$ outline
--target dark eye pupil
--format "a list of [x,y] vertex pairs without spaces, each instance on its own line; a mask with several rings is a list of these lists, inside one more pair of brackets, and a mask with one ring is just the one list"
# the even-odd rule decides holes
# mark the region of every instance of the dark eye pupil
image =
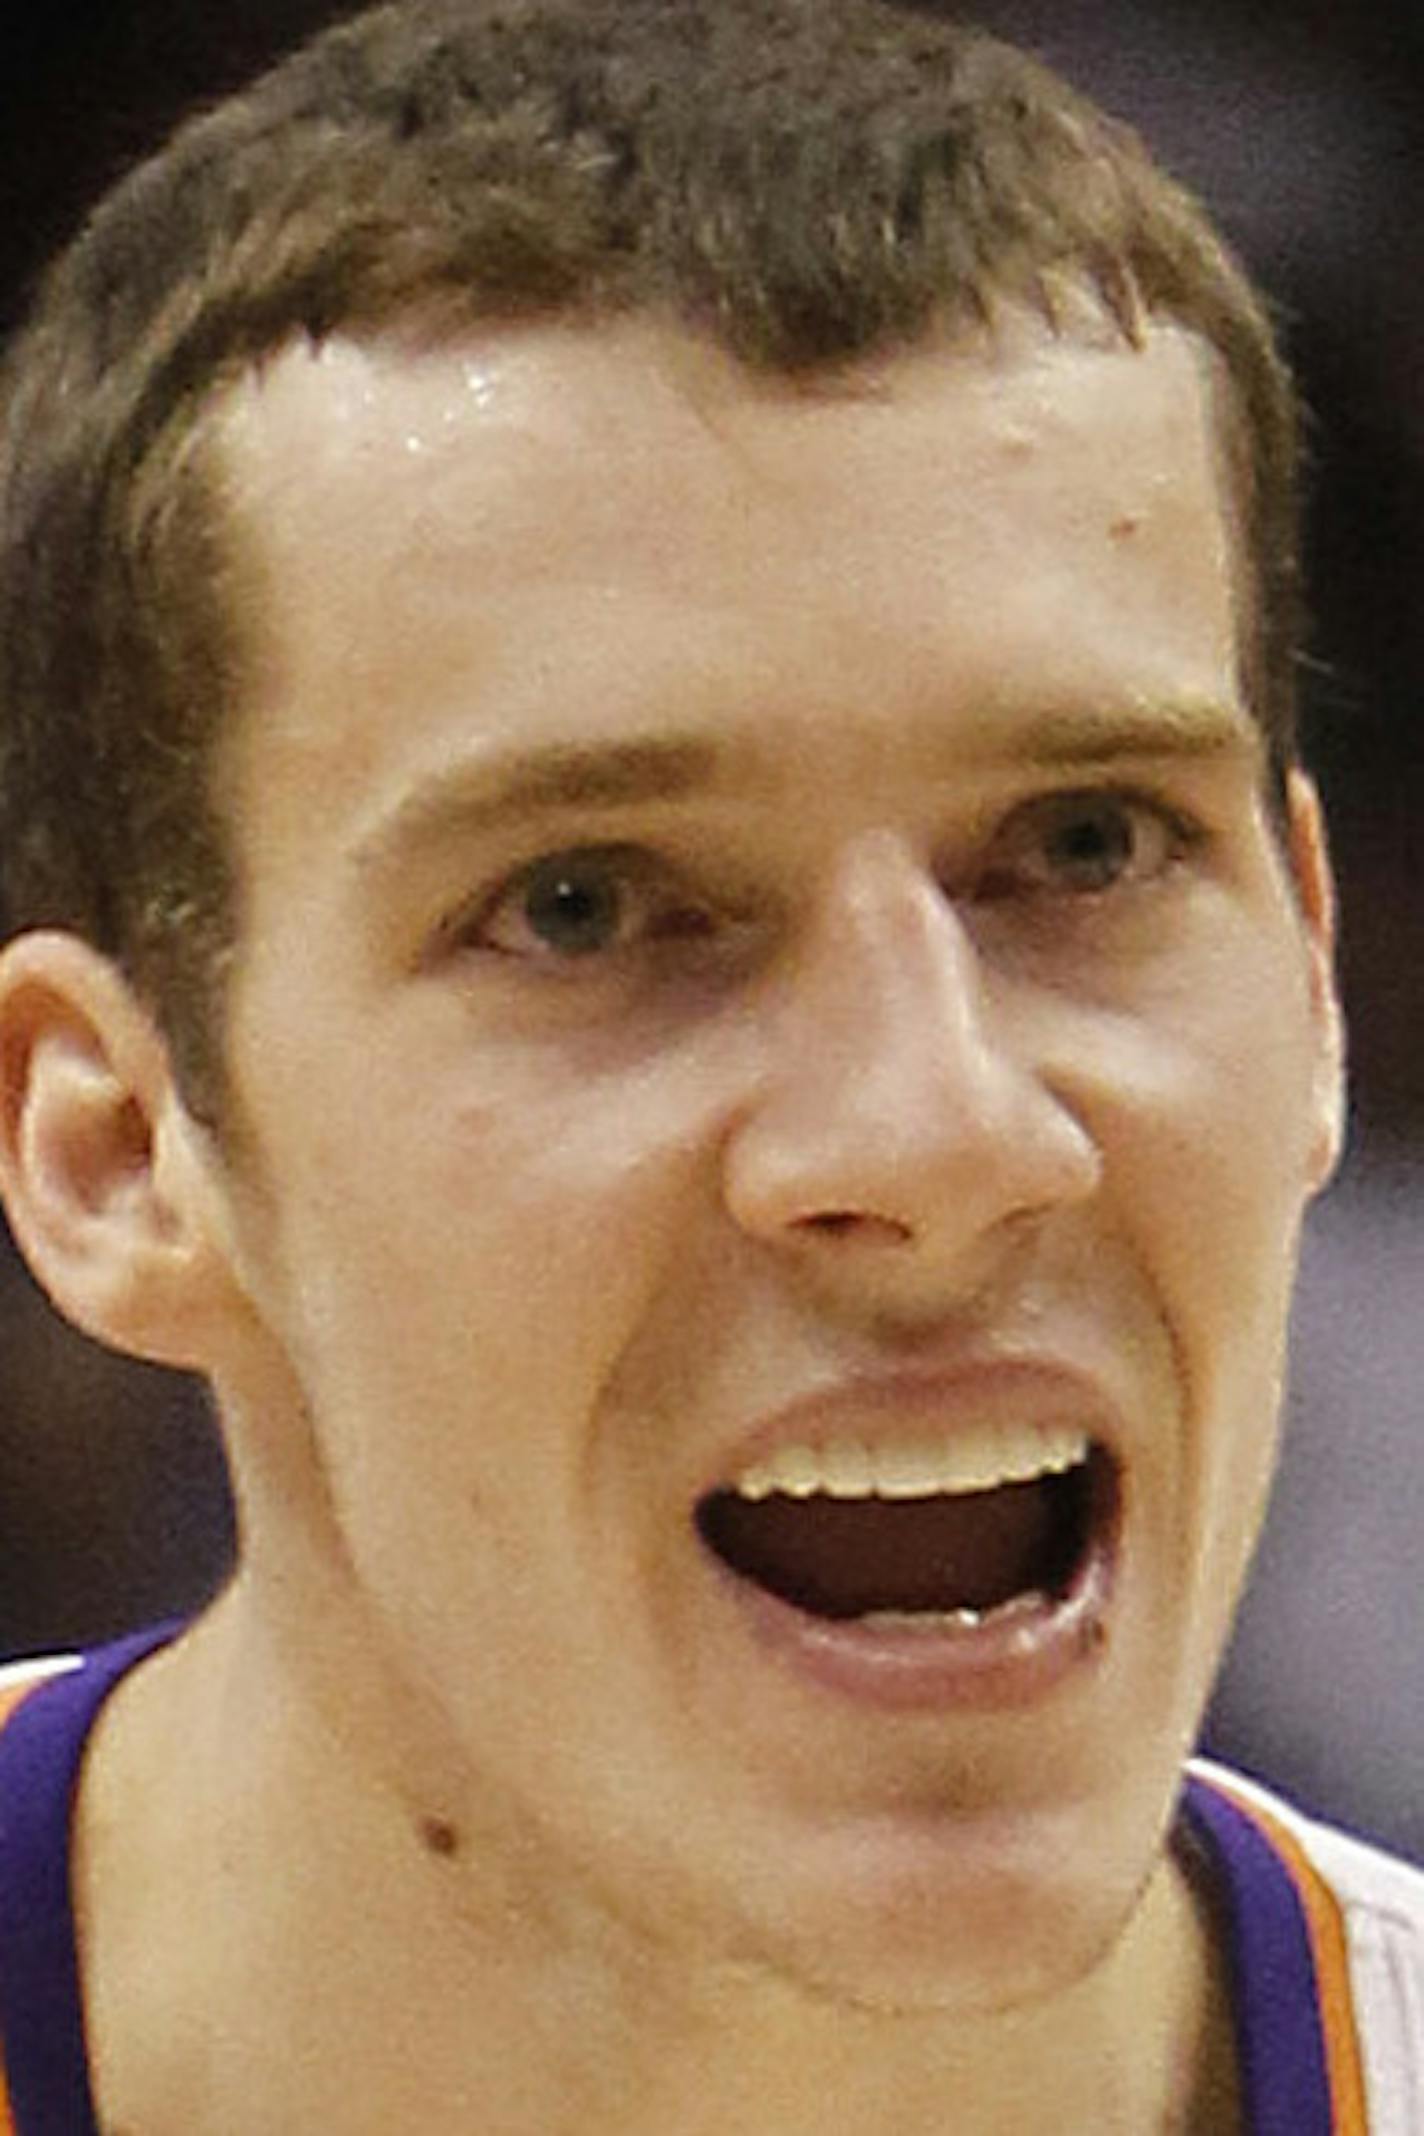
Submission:
[[1106,885],[1112,882],[1132,860],[1133,838],[1131,822],[1123,811],[1102,810],[1090,813],[1079,812],[1059,825],[1052,842],[1056,863],[1072,875],[1079,885]]
[[528,925],[548,946],[565,955],[587,955],[608,947],[617,936],[622,908],[618,885],[609,874],[561,862],[536,871],[526,889],[524,904]]

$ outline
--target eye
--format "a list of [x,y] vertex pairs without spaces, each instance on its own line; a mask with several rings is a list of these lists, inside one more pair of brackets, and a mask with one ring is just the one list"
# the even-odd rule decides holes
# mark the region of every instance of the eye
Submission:
[[655,857],[632,847],[576,848],[542,858],[515,874],[459,931],[462,938],[506,956],[554,962],[574,962],[606,956],[650,942],[701,936],[710,930],[710,916]]
[[1192,826],[1145,795],[1097,789],[1046,796],[1014,812],[998,835],[977,884],[978,897],[988,900],[1026,894],[1089,896],[1158,880],[1192,842]]

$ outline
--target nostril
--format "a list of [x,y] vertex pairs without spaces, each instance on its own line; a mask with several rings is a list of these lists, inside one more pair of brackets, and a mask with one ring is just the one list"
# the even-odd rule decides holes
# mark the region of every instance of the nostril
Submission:
[[828,1238],[837,1238],[857,1233],[865,1237],[879,1236],[897,1242],[907,1241],[912,1235],[911,1227],[900,1220],[851,1210],[815,1212],[800,1219],[800,1228]]

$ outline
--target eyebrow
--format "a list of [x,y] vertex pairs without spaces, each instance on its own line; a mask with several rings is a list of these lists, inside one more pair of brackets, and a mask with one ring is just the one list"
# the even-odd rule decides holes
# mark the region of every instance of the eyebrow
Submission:
[[1144,757],[1201,758],[1244,756],[1265,760],[1266,744],[1261,724],[1245,710],[1212,697],[1187,696],[1171,699],[1154,699],[1104,712],[1043,713],[1015,732],[1014,757],[1057,767]]
[[359,869],[378,867],[391,854],[456,834],[474,834],[523,817],[572,809],[610,809],[675,799],[731,784],[732,758],[752,754],[719,738],[671,735],[607,743],[553,743],[498,754],[439,773],[409,792],[359,843],[355,857]]
[[[477,835],[521,819],[571,810],[610,810],[746,789],[766,782],[768,757],[757,736],[697,733],[632,738],[613,742],[553,742],[498,752],[439,771],[412,789],[359,840],[354,856],[358,870],[376,870],[396,855],[452,837]],[[1012,764],[1053,770],[1146,758],[1255,757],[1264,762],[1264,736],[1249,714],[1213,699],[1186,698],[1102,711],[1048,711],[1012,723]],[[949,747],[935,751],[935,771],[970,770],[979,760],[982,737],[996,730],[999,721],[992,713]]]

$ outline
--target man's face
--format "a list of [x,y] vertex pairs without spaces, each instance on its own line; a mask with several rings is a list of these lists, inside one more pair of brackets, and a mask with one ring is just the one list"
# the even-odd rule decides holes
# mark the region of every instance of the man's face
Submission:
[[[1103,1948],[1147,1877],[1255,1531],[1272,1463],[1281,1343],[1300,1212],[1330,1161],[1336,1091],[1319,853],[1298,810],[1299,905],[1270,822],[1234,657],[1233,577],[1204,362],[1184,336],[1157,331],[1142,352],[1021,332],[998,351],[931,348],[826,385],[760,381],[668,328],[513,330],[437,354],[338,345],[281,359],[228,410],[227,464],[270,585],[261,674],[229,771],[244,901],[229,1034],[239,1131],[228,1185],[251,1324],[216,1368],[250,1505],[251,1579],[315,1646],[315,1576],[391,1681],[420,1701],[491,1872],[582,1899],[677,1946],[734,1953],[852,1993],[1025,1994]],[[416,1805],[428,1780],[412,1750],[399,1783]]]

